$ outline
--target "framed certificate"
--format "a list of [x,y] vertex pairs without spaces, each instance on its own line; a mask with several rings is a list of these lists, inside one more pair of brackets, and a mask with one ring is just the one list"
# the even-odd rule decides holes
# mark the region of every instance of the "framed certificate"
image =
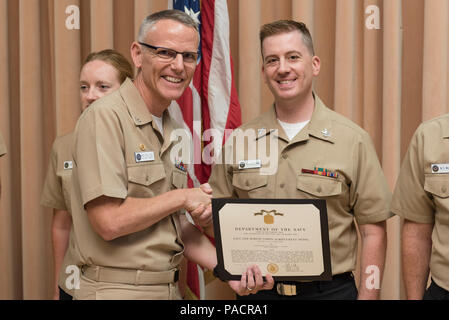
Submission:
[[268,273],[272,275],[276,281],[325,280],[331,280],[332,277],[327,212],[325,200],[313,199],[233,199],[217,198],[212,200],[213,219],[218,262],[216,270],[221,280],[239,280],[248,266],[257,264],[261,270],[264,277]]

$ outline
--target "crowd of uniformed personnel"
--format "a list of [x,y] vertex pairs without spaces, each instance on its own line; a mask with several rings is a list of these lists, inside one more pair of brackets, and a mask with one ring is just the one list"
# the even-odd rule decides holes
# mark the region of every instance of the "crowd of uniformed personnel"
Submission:
[[[449,229],[449,115],[423,123],[416,131],[404,160],[393,196],[390,191],[369,135],[353,122],[328,108],[313,90],[313,81],[320,71],[320,59],[315,54],[311,35],[303,23],[290,20],[280,20],[262,26],[260,33],[263,77],[274,98],[273,106],[265,113],[240,127],[258,132],[257,140],[275,139],[279,148],[267,157],[278,162],[276,172],[267,176],[260,171],[269,164],[248,159],[248,144],[235,145],[231,136],[222,148],[222,160],[214,166],[208,183],[188,189],[186,166],[171,162],[170,153],[174,145],[169,136],[178,126],[166,110],[172,101],[178,99],[190,83],[196,67],[199,39],[198,26],[190,16],[180,11],[166,10],[150,15],[142,22],[137,39],[131,46],[132,61],[138,72],[134,77],[130,63],[114,49],[89,54],[80,72],[80,93],[83,111],[72,134],[55,139],[42,195],[42,204],[54,209],[52,232],[55,267],[54,299],[181,299],[178,283],[180,263],[183,256],[212,271],[218,263],[215,248],[204,234],[213,235],[211,198],[325,199],[327,208],[332,278],[327,281],[274,281],[270,273],[263,273],[256,265],[248,267],[239,280],[227,282],[240,299],[379,299],[380,289],[365,286],[368,274],[363,271],[370,266],[376,266],[382,276],[386,254],[386,220],[395,214],[404,218],[402,241],[403,275],[408,299],[449,299],[449,293]],[[68,290],[64,269],[73,264],[81,269],[79,288]],[[361,234],[360,281],[356,284],[353,275],[356,266],[358,237],[356,225]],[[224,155],[228,152],[242,157],[240,163],[226,163]],[[7,153],[0,135],[0,157]],[[189,212],[198,229],[184,215]],[[430,270],[432,283],[426,290]]]

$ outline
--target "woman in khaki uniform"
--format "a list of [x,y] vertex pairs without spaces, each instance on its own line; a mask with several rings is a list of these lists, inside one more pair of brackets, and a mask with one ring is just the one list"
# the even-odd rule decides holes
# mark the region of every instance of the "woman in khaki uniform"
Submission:
[[[55,287],[53,299],[72,300],[73,290],[67,288],[65,282],[67,277],[66,268],[72,264],[72,243],[69,244],[69,238],[72,222],[70,211],[70,184],[72,169],[72,153],[71,149],[73,138],[73,132],[56,139],[53,146],[41,201],[42,205],[53,209],[54,213],[53,218],[52,231],[55,278]],[[86,59],[80,74],[80,90],[81,106],[82,112],[93,102],[99,98],[117,89],[126,78],[132,78],[133,74],[131,65],[121,54],[114,50],[110,49],[91,53]]]

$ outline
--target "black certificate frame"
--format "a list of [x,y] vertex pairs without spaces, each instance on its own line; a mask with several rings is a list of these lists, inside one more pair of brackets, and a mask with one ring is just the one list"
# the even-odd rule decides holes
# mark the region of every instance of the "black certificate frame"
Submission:
[[329,231],[326,201],[322,199],[247,199],[225,198],[212,198],[212,206],[213,222],[215,237],[215,243],[218,263],[215,272],[222,281],[241,280],[241,274],[232,274],[225,269],[224,264],[224,259],[222,243],[222,236],[221,232],[219,212],[225,205],[230,203],[247,204],[274,204],[312,204],[319,210],[320,214],[321,240],[323,255],[323,264],[324,270],[320,275],[296,276],[273,276],[275,281],[327,281],[332,280],[332,274],[330,248],[329,237]]

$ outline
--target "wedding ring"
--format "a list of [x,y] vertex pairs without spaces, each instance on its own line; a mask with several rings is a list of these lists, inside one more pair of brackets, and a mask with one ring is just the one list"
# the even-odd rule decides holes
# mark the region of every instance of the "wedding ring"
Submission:
[[255,288],[251,288],[247,287],[248,292],[249,291],[251,291]]

